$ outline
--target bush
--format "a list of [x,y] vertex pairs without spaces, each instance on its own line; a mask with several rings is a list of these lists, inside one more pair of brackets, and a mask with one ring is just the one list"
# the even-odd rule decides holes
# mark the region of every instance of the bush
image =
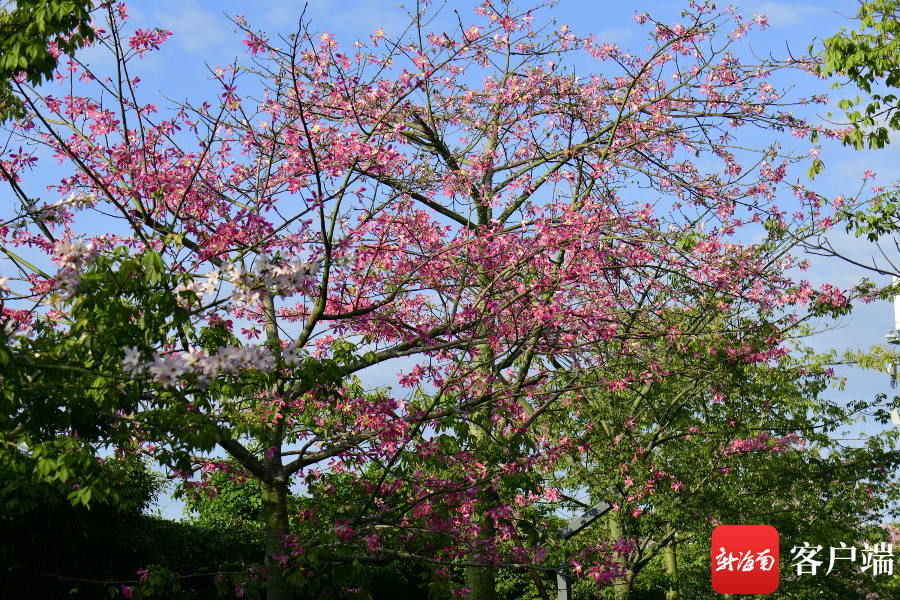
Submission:
[[[136,459],[107,461],[109,476],[115,478],[119,492],[119,502],[92,503],[90,509],[71,505],[64,486],[33,482],[22,477],[6,474],[0,477],[0,523],[4,533],[0,540],[0,598],[57,598],[66,596],[75,588],[79,598],[110,598],[106,581],[132,581],[138,579],[137,570],[153,564],[181,574],[196,574],[218,571],[221,565],[249,563],[264,553],[264,543],[259,528],[230,522],[227,527],[171,521],[143,513],[154,501],[162,486],[161,478]],[[193,599],[218,598],[212,575],[182,579],[179,597]]]

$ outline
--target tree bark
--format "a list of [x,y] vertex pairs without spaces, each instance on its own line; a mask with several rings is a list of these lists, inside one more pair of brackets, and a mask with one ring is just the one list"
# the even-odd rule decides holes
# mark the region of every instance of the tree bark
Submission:
[[[270,479],[259,482],[265,518],[266,532],[266,548],[265,565],[267,577],[267,600],[293,600],[293,586],[285,578],[285,562],[282,558],[285,554],[283,536],[290,534],[290,524],[287,506],[288,478],[282,474],[283,466],[281,453],[283,438],[284,420],[276,417],[273,422],[267,425],[266,446],[266,454],[262,460]],[[262,300],[266,326],[267,343],[274,354],[281,351],[273,295],[265,294]],[[282,390],[277,386],[271,390],[273,394]]]
[[[465,566],[466,587],[470,588],[467,600],[496,600],[496,590],[495,571],[494,567],[479,567]],[[480,531],[478,539],[483,540],[487,543],[492,543],[495,531],[494,521],[489,515],[485,514],[487,510],[494,502],[494,493],[490,484],[486,484],[478,491],[478,502],[477,509],[480,513],[479,518]],[[486,430],[473,422],[472,426],[474,435],[481,443],[485,443],[487,437]],[[481,559],[474,555],[470,555],[469,560],[474,562]]]
[[[667,545],[663,549],[665,561],[666,571],[671,577],[671,581],[669,589],[666,594],[666,600],[679,600],[679,594],[677,570],[676,549],[676,544],[674,536]],[[671,532],[671,526],[668,531]]]
[[[633,578],[628,569],[628,563],[627,558],[623,558],[618,559],[620,569],[625,573],[614,582],[614,594],[615,600],[629,600],[631,593],[631,589]],[[620,539],[624,538],[624,527],[622,515],[619,511],[614,510],[609,513],[609,528],[611,541],[614,543]]]
[[[471,588],[467,600],[496,600],[495,568],[491,567],[465,567],[466,587]],[[476,508],[480,513],[479,518],[480,532],[478,538],[492,544],[495,529],[493,519],[485,513],[495,500],[493,488],[489,482],[482,485],[477,494],[478,502]],[[488,393],[490,388],[489,380],[493,376],[495,356],[491,345],[485,341],[477,344],[476,370],[484,380],[482,393]],[[470,432],[477,445],[484,447],[491,444],[489,433],[492,421],[490,407],[470,422]],[[478,267],[478,284],[483,293],[491,288],[491,278],[483,267]],[[478,206],[479,224],[486,225],[490,222],[490,208],[479,202]],[[478,303],[479,309],[485,310],[484,299]],[[478,333],[486,336],[487,331],[483,327]],[[478,561],[478,556],[471,556],[470,561]]]
[[285,550],[282,535],[289,535],[290,529],[287,506],[287,483],[278,483],[271,485],[260,482],[260,488],[265,516],[266,534],[266,551],[265,564],[267,576],[267,600],[293,600],[293,587],[285,578],[285,568],[279,558],[285,554]]
[[465,567],[466,585],[471,590],[467,596],[468,600],[496,600],[496,591],[495,576],[493,567]]

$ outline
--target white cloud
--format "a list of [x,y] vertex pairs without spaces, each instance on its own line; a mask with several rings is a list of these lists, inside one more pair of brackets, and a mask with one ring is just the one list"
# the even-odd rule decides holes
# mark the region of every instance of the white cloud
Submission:
[[208,11],[194,0],[167,0],[156,5],[152,19],[154,25],[173,31],[172,41],[181,49],[195,56],[216,60],[228,57],[232,58],[245,50],[241,45],[241,38],[230,31],[235,26],[220,13]]
[[634,37],[635,30],[631,29],[619,28],[610,28],[608,29],[602,29],[596,33],[596,40],[600,43],[618,44],[621,47],[625,45],[625,42]]
[[811,20],[832,13],[829,9],[820,6],[799,4],[789,4],[773,2],[764,2],[751,12],[755,14],[763,14],[769,17],[769,23],[772,27],[801,26],[811,24]]
[[[396,38],[406,33],[410,23],[410,18],[400,6],[389,6],[380,2],[330,2],[318,2],[312,6],[319,10],[312,17],[312,25],[318,29],[328,28],[329,23],[333,28],[338,22],[344,31],[351,32],[368,43],[368,36],[380,27],[388,37]],[[454,27],[452,11],[445,8],[427,29],[440,30]]]

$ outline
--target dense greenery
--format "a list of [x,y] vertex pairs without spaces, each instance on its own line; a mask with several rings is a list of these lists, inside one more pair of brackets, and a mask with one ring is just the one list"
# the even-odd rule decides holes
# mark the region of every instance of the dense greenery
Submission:
[[[763,524],[775,526],[781,536],[782,588],[773,597],[863,598],[870,593],[891,591],[893,582],[860,576],[853,568],[845,568],[838,577],[806,577],[791,581],[791,547],[806,542],[828,548],[841,542],[861,548],[862,540],[889,541],[889,532],[876,524],[896,515],[897,491],[892,477],[899,457],[894,449],[896,433],[891,427],[860,445],[846,445],[844,431],[858,429],[863,419],[888,424],[888,408],[896,405],[883,396],[867,401],[837,402],[828,399],[828,388],[840,382],[829,367],[837,358],[834,353],[818,355],[795,340],[794,352],[766,365],[731,360],[716,348],[716,340],[697,338],[685,345],[660,343],[654,354],[667,356],[668,378],[637,391],[606,392],[578,413],[559,413],[557,436],[581,430],[582,454],[572,454],[568,469],[560,472],[560,489],[581,489],[590,494],[590,504],[604,497],[619,506],[605,521],[579,535],[611,545],[622,538],[638,542],[618,561],[625,574],[602,594],[619,599],[651,597],[716,598],[710,583],[710,537],[719,524]],[[709,379],[680,377],[694,361],[703,364]],[[696,330],[691,320],[705,315],[680,314],[682,330]],[[558,507],[568,511],[584,510],[571,499],[562,497]],[[766,333],[749,331],[737,322],[729,329],[746,337]],[[738,321],[741,315],[717,310],[712,318]],[[809,330],[799,324],[784,331],[799,337]],[[712,380],[728,392],[717,400]],[[665,560],[668,553],[677,565],[677,584],[674,570]],[[588,595],[587,581],[581,591]]]
[[[69,503],[64,486],[32,482],[21,476],[0,476],[0,524],[4,532],[0,539],[0,598],[46,598],[67,597],[75,589],[79,598],[109,598],[109,588],[119,591],[121,584],[139,580],[138,571],[152,565],[151,570],[196,575],[177,579],[179,598],[203,599],[234,595],[234,586],[223,581],[217,587],[214,576],[202,574],[235,570],[254,561],[265,546],[259,487],[215,475],[215,496],[200,492],[186,498],[192,511],[189,519],[176,522],[150,513],[157,496],[162,490],[163,479],[134,458],[107,460],[105,473],[120,494],[121,504],[93,503],[90,509]],[[421,584],[429,572],[418,564],[400,560],[387,565],[367,567],[360,591],[376,600],[423,600],[429,596]],[[340,575],[323,573],[323,587],[332,589]]]
[[[122,503],[96,502],[88,509],[80,505],[73,506],[67,499],[67,491],[62,484],[35,483],[20,476],[5,476],[0,479],[0,518],[4,535],[0,537],[0,596],[7,598],[44,598],[65,597],[75,588],[79,597],[109,598],[107,581],[136,581],[138,570],[153,565],[181,573],[194,574],[219,571],[219,567],[250,560],[260,552],[263,542],[258,529],[233,522],[226,527],[201,523],[175,522],[146,513],[161,490],[162,480],[137,459],[119,459],[106,460],[107,473],[121,492]],[[180,580],[180,598],[218,598],[212,575]]]
[[[861,150],[866,144],[870,148],[881,148],[889,143],[889,131],[900,130],[900,114],[897,110],[898,97],[892,90],[900,87],[900,67],[896,60],[900,44],[897,35],[900,30],[900,4],[895,0],[875,0],[860,3],[857,15],[859,29],[848,31],[844,28],[838,33],[825,40],[823,73],[828,76],[845,76],[851,85],[870,97],[840,100],[838,107],[845,110],[853,129],[844,139],[844,143]],[[887,88],[888,93],[881,93],[880,87]],[[842,83],[836,83],[834,87],[841,87]]]

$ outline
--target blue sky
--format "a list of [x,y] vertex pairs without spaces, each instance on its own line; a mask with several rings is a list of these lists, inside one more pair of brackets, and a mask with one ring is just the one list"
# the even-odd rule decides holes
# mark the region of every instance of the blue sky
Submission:
[[[239,1],[158,0],[129,3],[130,29],[159,27],[173,31],[173,37],[157,52],[151,53],[141,66],[141,92],[146,101],[156,96],[161,107],[169,104],[158,92],[173,100],[212,101],[219,89],[208,81],[210,68],[245,59],[243,36],[233,32],[227,16],[244,15],[254,30],[262,30],[272,36],[294,32],[304,3],[269,0]],[[813,39],[827,37],[843,26],[853,26],[840,15],[852,15],[858,6],[854,0],[808,4],[757,2],[737,5],[739,13],[768,15],[771,27],[767,31],[753,34],[746,52],[785,58],[789,50],[796,55],[803,54]],[[599,41],[613,42],[640,52],[646,45],[646,31],[634,23],[635,10],[650,13],[661,20],[674,21],[687,2],[595,2],[564,0],[550,11],[559,24],[568,24],[579,34],[595,33]],[[330,32],[345,47],[381,28],[389,35],[398,36],[409,21],[404,10],[391,1],[311,0],[305,13],[315,30]],[[826,196],[855,195],[859,190],[863,171],[872,170],[878,174],[877,184],[886,185],[898,178],[894,171],[900,149],[900,135],[897,146],[875,152],[844,149],[836,142],[822,142],[822,155],[826,168],[812,186]],[[855,309],[853,315],[836,328],[810,340],[815,349],[865,347],[882,342],[893,321],[892,308],[885,302]],[[847,289],[857,282],[863,272],[837,260],[813,259],[813,266],[805,276],[814,284],[828,282]],[[848,379],[847,391],[831,393],[840,398],[870,398],[879,393],[889,393],[888,375],[844,369]],[[466,26],[474,21],[473,2],[447,1],[434,25],[434,30],[450,29],[456,21],[455,9]],[[833,240],[837,247],[858,259],[866,260],[876,250],[868,242],[840,235]],[[796,96],[807,96],[827,90],[828,84],[808,78],[797,82]],[[168,505],[163,514],[177,518],[181,509],[175,504]],[[96,65],[107,59],[93,50],[86,58]],[[828,107],[835,111],[841,91],[833,93]]]

